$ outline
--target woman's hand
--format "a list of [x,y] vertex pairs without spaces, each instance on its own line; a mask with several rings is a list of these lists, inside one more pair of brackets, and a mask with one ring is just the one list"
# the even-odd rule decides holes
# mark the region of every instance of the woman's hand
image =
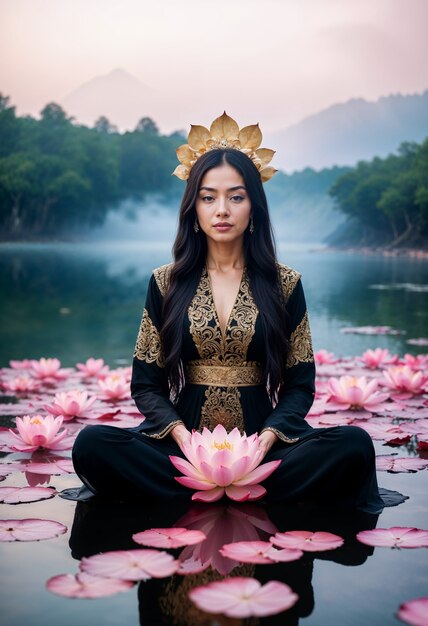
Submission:
[[259,436],[260,447],[262,448],[263,454],[262,458],[264,458],[267,453],[278,438],[276,434],[269,430],[267,430],[262,433]]
[[170,433],[172,437],[176,442],[182,451],[182,445],[190,440],[191,434],[187,428],[182,424],[178,424],[172,429]]

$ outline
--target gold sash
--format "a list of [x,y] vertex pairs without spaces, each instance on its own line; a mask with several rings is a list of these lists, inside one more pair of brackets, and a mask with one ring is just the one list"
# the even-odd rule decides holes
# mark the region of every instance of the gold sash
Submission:
[[188,383],[205,385],[210,386],[220,386],[237,387],[259,385],[263,384],[263,376],[262,369],[255,361],[254,363],[240,366],[195,365],[190,363],[186,365],[186,382]]

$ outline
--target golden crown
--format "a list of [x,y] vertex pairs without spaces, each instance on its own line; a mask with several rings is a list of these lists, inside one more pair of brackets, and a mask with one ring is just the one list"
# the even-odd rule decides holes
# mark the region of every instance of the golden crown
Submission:
[[276,151],[266,148],[259,148],[262,140],[262,135],[258,124],[250,125],[239,129],[238,123],[225,112],[212,122],[209,131],[205,126],[191,124],[191,129],[187,139],[189,143],[179,146],[176,150],[177,157],[180,162],[172,174],[183,180],[187,180],[191,169],[198,158],[208,151],[215,148],[233,148],[245,153],[254,163],[259,171],[263,183],[269,180],[278,170],[268,165]]

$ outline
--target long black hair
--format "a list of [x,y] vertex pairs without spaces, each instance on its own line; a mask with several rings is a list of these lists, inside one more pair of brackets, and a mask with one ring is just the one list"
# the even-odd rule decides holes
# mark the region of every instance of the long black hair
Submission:
[[170,274],[169,287],[164,298],[162,312],[163,323],[160,333],[164,348],[166,369],[172,398],[176,400],[184,380],[184,375],[181,357],[184,317],[199,282],[207,254],[206,234],[201,229],[195,234],[194,227],[196,216],[195,204],[203,176],[210,169],[226,163],[235,168],[242,177],[251,203],[251,214],[253,218],[254,232],[250,233],[248,227],[244,233],[244,254],[251,293],[259,311],[266,350],[266,356],[263,368],[266,385],[271,401],[276,400],[279,386],[285,380],[285,367],[289,345],[287,338],[288,315],[278,273],[275,243],[266,197],[259,171],[251,159],[241,151],[231,148],[215,148],[200,156],[191,169],[180,207],[178,230],[173,247],[174,262]]

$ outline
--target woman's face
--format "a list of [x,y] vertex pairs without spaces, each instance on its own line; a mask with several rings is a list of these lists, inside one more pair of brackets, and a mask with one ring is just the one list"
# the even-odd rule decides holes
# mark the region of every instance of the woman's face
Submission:
[[201,182],[196,202],[196,213],[199,226],[207,237],[217,242],[229,242],[241,237],[248,226],[251,213],[251,203],[242,177],[235,168],[224,162],[222,165],[212,168],[206,172]]

